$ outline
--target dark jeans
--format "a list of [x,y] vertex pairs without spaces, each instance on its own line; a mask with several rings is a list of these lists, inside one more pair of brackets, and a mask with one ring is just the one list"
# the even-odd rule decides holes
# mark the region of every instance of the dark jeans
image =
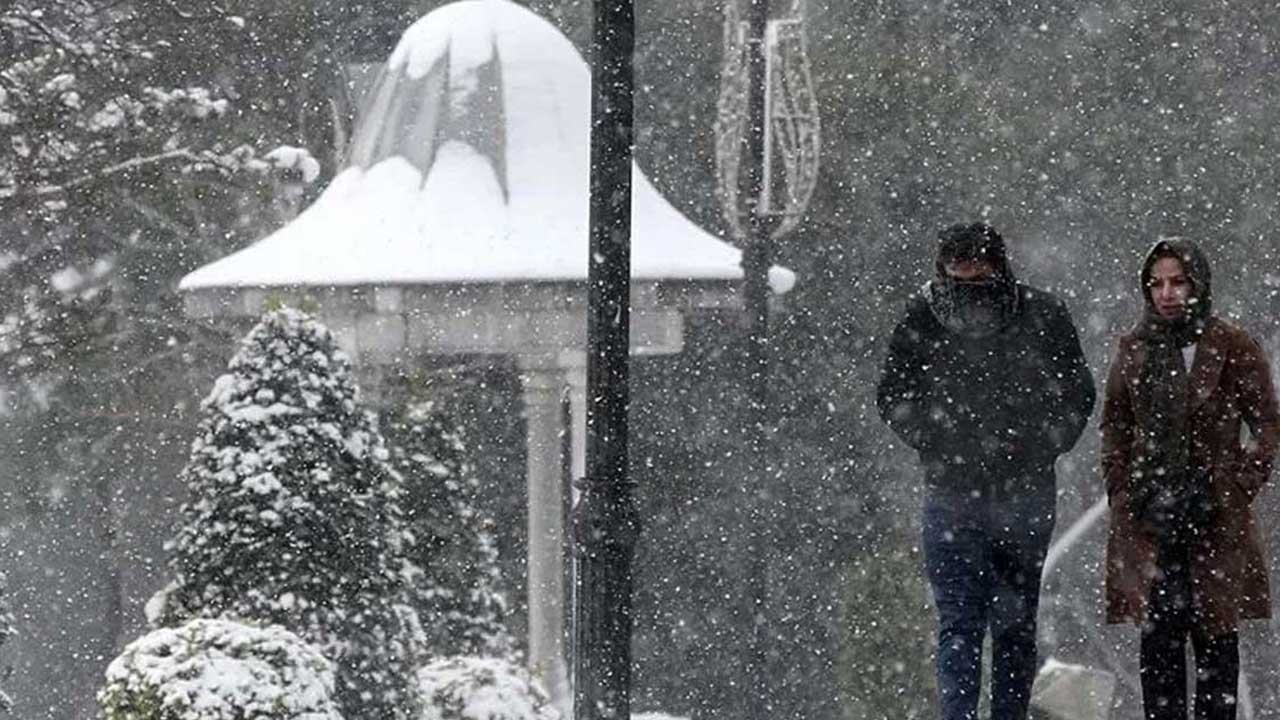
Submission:
[[925,502],[923,535],[926,567],[939,617],[937,672],[942,720],[976,720],[977,716],[983,640],[989,629],[992,637],[991,720],[1025,720],[1036,667],[1036,624],[1042,567],[1054,525],[1055,497],[1051,488],[1030,495],[992,498],[989,494],[954,494],[932,490]]
[[1160,549],[1157,563],[1163,574],[1153,584],[1148,605],[1148,622],[1143,626],[1140,654],[1140,672],[1146,720],[1187,720],[1186,644],[1190,635],[1195,659],[1196,676],[1194,709],[1196,720],[1235,720],[1239,670],[1238,635],[1234,633],[1210,637],[1200,629],[1192,599],[1186,539],[1175,538]]

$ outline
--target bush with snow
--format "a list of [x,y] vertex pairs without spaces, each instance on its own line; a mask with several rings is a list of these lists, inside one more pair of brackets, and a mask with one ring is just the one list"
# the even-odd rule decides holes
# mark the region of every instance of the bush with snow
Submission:
[[501,620],[505,612],[505,601],[497,589],[498,578],[497,553],[492,531],[492,520],[481,511],[477,502],[478,482],[473,465],[467,460],[465,440],[461,428],[435,402],[416,400],[389,412],[384,419],[393,464],[404,480],[405,495],[402,505],[412,540],[407,549],[407,558],[414,564],[412,596],[426,636],[428,649],[433,656],[468,655],[503,656],[510,654],[515,642]]
[[199,619],[177,628],[156,629],[130,644],[107,668],[106,683],[98,695],[106,720],[343,720],[333,700],[334,672],[330,662],[298,636],[279,627],[257,628],[232,621]]
[[418,672],[418,681],[424,705],[422,720],[559,720],[559,714],[551,705],[546,694],[520,665],[503,659],[466,656],[458,656],[430,662]]
[[182,476],[192,495],[181,511],[182,524],[169,546],[175,580],[148,605],[154,623],[172,624],[196,617],[221,617],[282,625],[312,643],[335,663],[337,699],[347,719],[402,720],[416,716],[416,694],[411,676],[420,658],[422,637],[406,588],[405,532],[401,508],[401,480],[388,463],[388,453],[371,415],[360,408],[350,365],[328,330],[302,312],[284,309],[268,313],[249,334],[202,406],[199,431]]

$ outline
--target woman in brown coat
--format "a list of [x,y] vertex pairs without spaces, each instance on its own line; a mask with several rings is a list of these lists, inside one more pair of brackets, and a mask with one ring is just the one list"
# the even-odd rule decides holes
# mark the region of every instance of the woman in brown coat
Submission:
[[1268,478],[1280,439],[1280,414],[1266,357],[1258,343],[1243,330],[1213,315],[1209,264],[1200,249],[1189,240],[1177,238],[1158,241],[1140,271],[1145,312],[1134,330],[1122,337],[1107,379],[1103,417],[1103,468],[1109,500],[1111,524],[1107,548],[1106,589],[1108,622],[1133,622],[1141,626],[1140,672],[1146,720],[1186,719],[1185,645],[1190,636],[1196,663],[1195,714],[1196,720],[1234,719],[1239,667],[1237,625],[1241,619],[1270,617],[1270,600],[1265,558],[1251,504]]

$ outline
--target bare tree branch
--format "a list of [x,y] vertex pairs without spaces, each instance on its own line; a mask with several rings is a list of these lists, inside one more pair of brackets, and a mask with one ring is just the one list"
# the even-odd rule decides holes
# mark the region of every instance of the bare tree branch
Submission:
[[173,160],[186,160],[192,162],[216,162],[211,158],[197,156],[185,147],[153,155],[132,158],[125,161],[104,167],[96,171],[73,179],[59,185],[45,185],[25,192],[15,188],[0,188],[0,199],[26,196],[40,198],[58,196],[92,183],[110,178],[112,176],[132,170]]

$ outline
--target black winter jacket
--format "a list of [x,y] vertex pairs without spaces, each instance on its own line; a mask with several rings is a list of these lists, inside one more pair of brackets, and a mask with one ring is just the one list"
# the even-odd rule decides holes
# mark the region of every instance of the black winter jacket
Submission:
[[1012,494],[1051,491],[1055,484],[1054,460],[1073,446],[1089,418],[1095,402],[1095,387],[1068,310],[1058,299],[1049,294],[1018,283],[1020,301],[1016,315],[1000,333],[975,339],[949,331],[937,320],[923,295],[910,298],[905,319],[894,330],[877,391],[877,404],[881,417],[905,442],[920,453],[928,486],[950,491]]

